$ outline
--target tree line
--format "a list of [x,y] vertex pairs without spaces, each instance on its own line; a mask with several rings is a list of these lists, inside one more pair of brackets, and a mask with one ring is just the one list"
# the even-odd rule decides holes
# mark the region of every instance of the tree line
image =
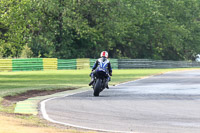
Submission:
[[38,57],[53,57],[65,59],[72,58],[98,58],[101,51],[105,50],[108,51],[111,58],[144,58],[161,60],[193,60],[198,53],[200,53],[200,0],[0,0],[0,58]]

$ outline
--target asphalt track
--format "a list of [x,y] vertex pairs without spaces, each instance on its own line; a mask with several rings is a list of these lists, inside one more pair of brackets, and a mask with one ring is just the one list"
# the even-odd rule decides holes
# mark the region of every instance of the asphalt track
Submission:
[[111,87],[101,93],[99,97],[93,97],[93,90],[57,98],[48,99],[42,102],[41,109],[44,118],[52,122],[70,126],[73,126],[82,128],[99,130],[111,132],[125,132],[148,133],[200,133],[200,70],[192,70],[188,71],[170,72],[161,75],[153,76],[135,81],[126,83]]

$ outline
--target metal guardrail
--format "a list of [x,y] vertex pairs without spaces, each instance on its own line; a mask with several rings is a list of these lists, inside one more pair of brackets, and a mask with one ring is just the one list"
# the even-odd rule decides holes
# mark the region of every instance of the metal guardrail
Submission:
[[90,67],[90,59],[88,58],[80,58],[76,59],[76,65],[77,69],[89,69]]
[[57,58],[43,58],[43,70],[57,70]]
[[[82,58],[80,59],[67,59],[47,58],[31,58],[29,59],[0,59],[0,71],[26,71],[45,70],[55,70],[74,69],[91,69],[97,59]],[[200,62],[190,61],[166,61],[160,60],[140,59],[109,59],[111,63],[112,69],[125,69],[144,68],[193,68],[191,67],[196,68],[200,67]]]
[[58,65],[57,63],[58,67],[58,70],[71,69],[77,69],[76,63],[76,59],[58,59]]
[[32,71],[39,70],[43,70],[43,59],[41,58],[32,58],[28,59],[13,59],[11,60],[12,64],[12,69],[10,70],[15,71]]
[[12,59],[0,59],[0,71],[12,71]]
[[142,68],[196,68],[200,67],[200,62],[190,61],[176,61],[162,60],[158,60],[142,59],[119,59],[118,62],[118,68],[121,69],[125,69]]

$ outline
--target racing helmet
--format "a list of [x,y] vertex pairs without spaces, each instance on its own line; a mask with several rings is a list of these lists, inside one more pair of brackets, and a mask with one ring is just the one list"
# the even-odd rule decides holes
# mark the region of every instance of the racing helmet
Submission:
[[104,57],[108,58],[108,52],[106,51],[102,51],[100,55],[100,57]]

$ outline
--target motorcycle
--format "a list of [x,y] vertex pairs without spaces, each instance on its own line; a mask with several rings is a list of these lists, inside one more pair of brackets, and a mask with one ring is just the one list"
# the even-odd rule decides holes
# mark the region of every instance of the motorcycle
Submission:
[[105,89],[108,84],[107,78],[108,80],[108,74],[106,72],[102,71],[98,71],[95,73],[94,80],[94,84],[93,82],[92,87],[94,91],[93,95],[95,96],[99,96],[100,92],[101,92]]

